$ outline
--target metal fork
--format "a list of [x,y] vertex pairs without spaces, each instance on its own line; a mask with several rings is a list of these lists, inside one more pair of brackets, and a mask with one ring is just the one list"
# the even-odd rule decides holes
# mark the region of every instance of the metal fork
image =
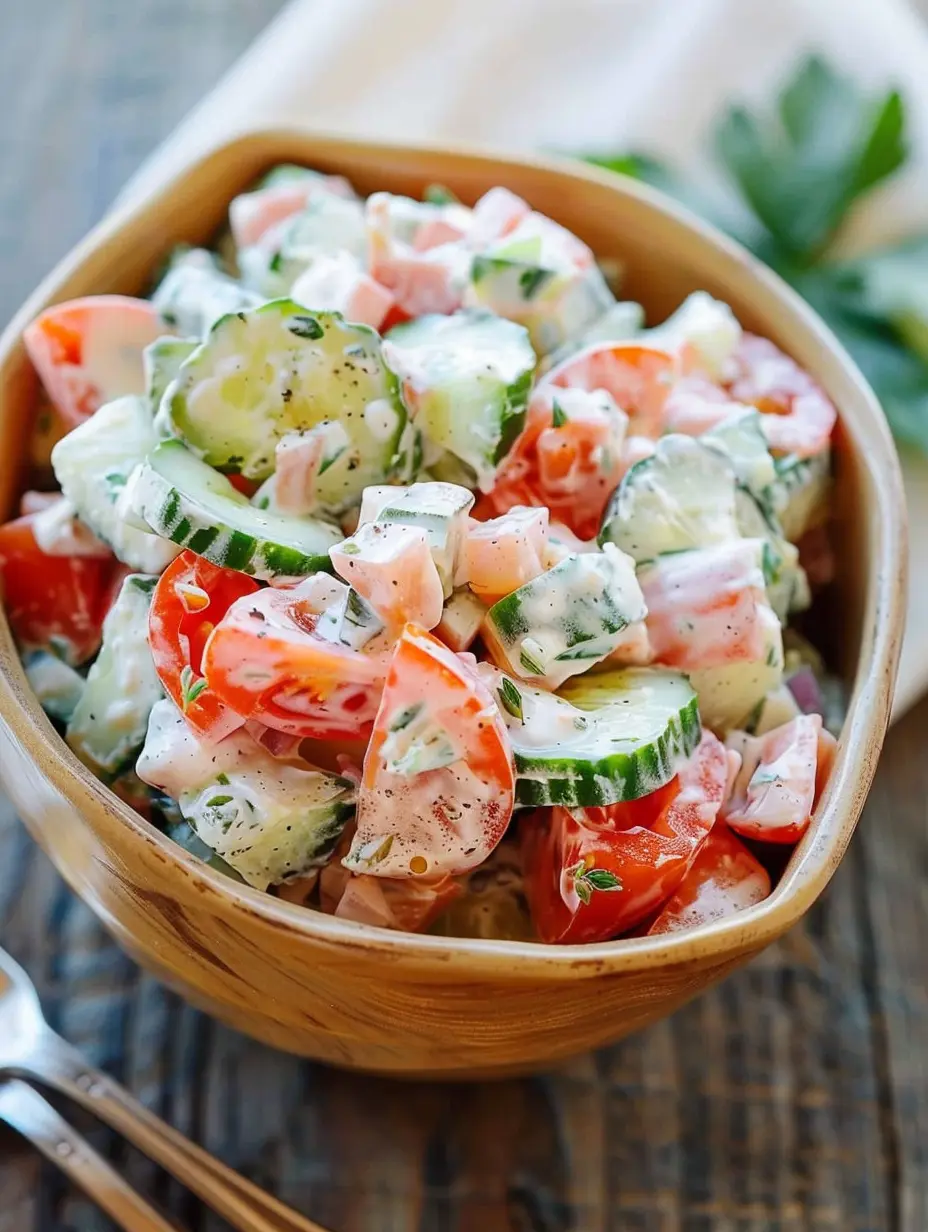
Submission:
[[159,1119],[110,1078],[86,1064],[78,1052],[52,1031],[44,1019],[35,988],[23,969],[0,948],[0,1117],[29,1140],[73,1179],[127,1232],[175,1232],[174,1227],[146,1203],[31,1087],[16,1079],[29,1078],[61,1092],[117,1130],[241,1232],[320,1232],[324,1230],[256,1187]]

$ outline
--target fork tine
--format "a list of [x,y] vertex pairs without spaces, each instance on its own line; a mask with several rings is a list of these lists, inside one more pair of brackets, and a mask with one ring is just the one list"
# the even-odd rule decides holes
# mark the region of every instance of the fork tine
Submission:
[[0,1118],[29,1141],[89,1196],[126,1232],[177,1232],[176,1227],[162,1216],[133,1190],[54,1109],[39,1093],[22,1081],[11,1079],[0,1084]]

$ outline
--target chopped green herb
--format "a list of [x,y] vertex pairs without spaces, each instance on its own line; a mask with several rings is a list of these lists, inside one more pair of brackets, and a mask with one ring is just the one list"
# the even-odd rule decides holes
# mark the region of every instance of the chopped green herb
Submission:
[[524,718],[522,696],[519,690],[508,678],[504,677],[498,689],[498,694],[502,706],[510,715],[522,722]]
[[209,807],[219,808],[229,803],[233,800],[233,796],[225,794],[227,795],[217,795],[212,797],[206,802],[206,806]]
[[552,415],[552,424],[554,428],[559,428],[564,426],[568,421],[567,416],[557,399],[553,400]]

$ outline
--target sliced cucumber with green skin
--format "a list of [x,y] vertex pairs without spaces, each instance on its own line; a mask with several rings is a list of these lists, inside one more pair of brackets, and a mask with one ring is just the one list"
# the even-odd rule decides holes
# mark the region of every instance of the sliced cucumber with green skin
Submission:
[[738,482],[767,510],[772,511],[774,495],[773,488],[777,477],[775,464],[762,429],[760,412],[751,407],[736,410],[720,423],[699,436],[700,443],[724,456],[733,468]]
[[52,464],[62,492],[74,505],[81,519],[100,539],[109,544],[118,558],[132,568],[149,573],[160,573],[174,558],[180,549],[146,529],[142,529],[126,516],[124,492],[131,477],[158,442],[147,403],[143,397],[129,396],[107,404],[61,439],[52,450]]
[[130,495],[132,508],[156,533],[220,566],[236,570],[262,580],[303,577],[331,569],[327,549],[342,540],[340,529],[316,518],[282,515],[256,508],[229,483],[227,479],[187,450],[180,441],[162,441],[133,477]]
[[125,578],[115,602],[104,620],[102,647],[88,674],[86,683],[66,729],[67,742],[80,759],[102,779],[112,778],[131,764],[144,743],[151,710],[163,694],[148,642],[148,619],[152,593],[158,580],[156,576],[132,574]]
[[739,487],[736,492],[736,514],[739,531],[743,537],[764,540],[763,568],[768,599],[782,624],[786,623],[790,613],[807,609],[812,600],[805,572],[801,567],[797,548],[784,537],[776,516],[747,489]]
[[200,339],[204,337],[215,322],[225,315],[255,307],[261,303],[261,297],[221,271],[210,254],[198,249],[192,249],[172,264],[152,296],[152,301],[165,325],[180,334]]
[[241,884],[245,884],[244,879],[227,863],[212,851],[199,837],[187,821],[182,820],[167,826],[165,832],[172,841],[211,867]]
[[24,658],[23,665],[27,679],[41,706],[48,716],[57,721],[67,723],[71,718],[84,690],[86,680],[75,669],[56,656],[46,651],[35,651]]
[[389,479],[406,419],[397,391],[396,379],[383,362],[379,335],[367,326],[347,322],[335,312],[311,313],[291,300],[281,300],[217,321],[205,343],[185,362],[165,398],[172,431],[209,464],[227,472],[264,480],[274,471],[276,442],[289,433],[305,431],[324,421],[338,420],[352,444],[318,479],[316,486],[320,507],[336,515],[358,502],[364,487]]
[[823,520],[827,512],[829,491],[831,483],[831,453],[827,451],[809,458],[801,459],[791,455],[776,460],[775,503],[784,534],[791,542],[797,542],[808,529]]
[[355,808],[355,786],[350,780],[304,766],[255,753],[197,790],[182,792],[178,801],[183,816],[206,847],[234,869],[246,883],[261,891],[305,874],[327,862]]
[[407,410],[430,441],[471,467],[483,491],[492,486],[497,467],[522,429],[536,361],[526,328],[488,312],[464,310],[449,315],[427,315],[393,328],[384,344],[384,359],[398,378]]
[[623,629],[646,616],[645,602],[635,575],[633,562],[610,543],[601,552],[570,555],[541,575],[495,603],[486,614],[483,635],[496,659],[515,675],[556,688],[571,676],[585,671],[616,649]]
[[607,506],[599,539],[600,544],[613,543],[640,564],[664,553],[711,545],[739,537],[735,506],[735,473],[727,459],[688,436],[673,434],[661,438],[653,455],[638,462],[629,469]]
[[159,435],[167,435],[163,421],[159,420],[158,413],[164,394],[170,384],[176,377],[183,363],[197,348],[199,341],[195,338],[178,338],[171,336],[165,336],[150,344],[143,352],[143,366],[145,379],[146,393],[154,420],[155,428]]
[[604,806],[645,796],[668,782],[700,741],[701,727],[696,696],[685,675],[657,668],[631,668],[586,675],[570,682],[556,695],[529,687],[497,674],[496,693],[514,752],[517,803],[529,806],[561,805],[570,808]]
[[779,686],[782,680],[784,661],[781,624],[773,610],[762,607],[761,614],[766,634],[763,656],[755,662],[740,662],[696,670],[690,673],[690,682],[697,693],[703,724],[720,735],[735,728],[743,728],[765,697]]
[[379,522],[407,524],[419,527],[426,532],[432,556],[442,582],[444,597],[448,598],[453,590],[455,564],[467,529],[468,515],[475,499],[469,490],[459,485],[441,482],[420,482],[407,487],[393,486],[372,486],[364,491],[358,523]]

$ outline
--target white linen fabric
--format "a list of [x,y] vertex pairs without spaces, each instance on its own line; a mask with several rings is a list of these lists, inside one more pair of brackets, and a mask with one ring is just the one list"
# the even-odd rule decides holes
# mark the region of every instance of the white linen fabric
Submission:
[[[928,226],[928,26],[906,0],[681,0],[294,0],[131,181],[119,202],[147,193],[213,144],[238,132],[277,123],[299,123],[340,133],[382,136],[398,140],[459,139],[519,149],[640,150],[660,155],[708,184],[714,178],[705,143],[713,119],[728,100],[765,101],[801,55],[818,50],[865,85],[901,87],[909,105],[913,157],[905,172],[873,194],[848,227],[845,244],[851,252]],[[928,460],[905,458],[904,466],[913,542],[908,627],[894,717],[928,689],[928,519]]]

